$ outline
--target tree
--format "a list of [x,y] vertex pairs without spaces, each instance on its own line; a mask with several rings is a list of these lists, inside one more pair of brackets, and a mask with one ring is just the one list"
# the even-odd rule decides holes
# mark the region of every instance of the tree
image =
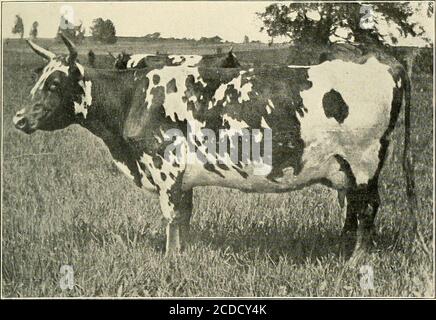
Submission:
[[249,37],[246,35],[244,37],[243,43],[246,44],[250,43]]
[[38,34],[38,29],[39,23],[36,21],[34,21],[32,25],[32,27],[29,33],[29,35],[32,39],[36,39]]
[[[385,44],[388,38],[395,43],[397,39],[391,34],[384,34],[380,31],[377,19],[384,19],[388,24],[395,25],[402,36],[417,36],[423,33],[415,31],[416,24],[409,21],[414,12],[409,3],[373,3],[369,5],[354,3],[292,3],[288,5],[275,3],[268,6],[265,11],[257,14],[262,20],[264,25],[260,30],[267,32],[270,37],[287,36],[295,43],[305,43],[309,42],[322,45],[331,44],[330,37],[334,35],[348,42],[353,41],[359,43]],[[345,30],[348,34],[342,37],[336,33],[340,30]]]
[[104,43],[115,43],[117,40],[116,35],[116,31],[115,27],[113,23],[110,19],[105,20],[101,18],[98,18],[93,20],[93,24],[91,27],[91,32],[92,38],[96,41],[98,41]]
[[23,38],[24,32],[24,27],[22,18],[17,13],[16,17],[13,29],[12,28],[12,33],[15,34],[19,34],[21,39]]

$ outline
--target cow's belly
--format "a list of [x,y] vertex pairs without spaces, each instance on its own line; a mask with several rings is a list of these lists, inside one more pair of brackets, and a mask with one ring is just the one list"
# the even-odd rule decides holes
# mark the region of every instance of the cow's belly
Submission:
[[337,156],[348,162],[358,184],[365,184],[374,176],[379,164],[380,139],[387,125],[386,120],[382,117],[381,122],[371,128],[361,128],[359,133],[346,130],[328,131],[307,143],[306,147],[303,152],[303,168],[296,176],[292,167],[283,169],[283,175],[269,179],[267,175],[255,175],[256,167],[251,164],[243,167],[238,171],[228,164],[226,171],[215,164],[214,171],[207,170],[200,164],[187,164],[183,180],[183,186],[187,189],[198,186],[218,186],[238,189],[250,192],[282,192],[296,190],[317,182],[328,181],[331,186],[337,189],[348,188],[348,179],[339,162]]
[[256,168],[252,165],[245,166],[239,171],[230,167],[228,170],[223,170],[216,166],[216,172],[206,171],[202,165],[187,165],[183,180],[183,188],[188,189],[199,186],[217,186],[237,189],[248,192],[271,193],[276,193],[297,190],[325,179],[331,182],[332,186],[338,189],[344,188],[347,183],[347,178],[332,155],[320,164],[305,167],[298,175],[294,175],[294,171],[291,167],[283,169],[283,175],[270,180],[267,175],[258,175],[254,174]]

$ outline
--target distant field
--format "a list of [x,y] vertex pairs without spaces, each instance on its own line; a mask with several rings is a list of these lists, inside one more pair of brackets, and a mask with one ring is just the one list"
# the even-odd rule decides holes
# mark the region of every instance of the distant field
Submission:
[[[363,290],[360,286],[360,266],[350,266],[339,254],[339,236],[344,219],[335,192],[320,185],[289,194],[249,194],[221,188],[199,188],[195,190],[191,242],[185,253],[173,260],[163,258],[164,232],[158,201],[139,190],[117,170],[104,144],[82,128],[74,125],[65,130],[51,133],[40,132],[27,136],[14,129],[11,121],[14,113],[25,104],[31,87],[30,70],[42,65],[42,61],[23,44],[13,42],[5,45],[3,59],[3,129],[2,270],[2,293],[4,297],[71,296],[277,296],[285,297],[306,296],[404,296],[420,297],[433,295],[433,133],[432,74],[418,73],[413,76],[412,146],[415,158],[417,192],[419,200],[417,239],[411,243],[404,237],[410,227],[406,200],[404,176],[401,167],[404,128],[402,115],[392,137],[391,153],[382,172],[381,183],[382,204],[377,217],[377,246],[364,263],[374,268],[374,290]],[[285,48],[245,47],[234,48],[242,62],[262,61],[270,63],[286,60],[289,53]],[[157,49],[134,43],[119,43],[114,46],[93,48],[97,54],[105,54],[107,50],[141,52]],[[73,290],[62,290],[59,286],[61,265],[71,265],[74,270],[75,285]],[[171,53],[214,53],[214,48],[178,46],[158,49]],[[50,49],[57,52],[66,52],[63,46],[50,44]],[[90,46],[80,48],[82,58]]]
[[[201,43],[197,41],[167,40],[142,40],[138,38],[134,40],[130,39],[119,38],[115,44],[96,44],[87,39],[82,45],[78,46],[79,53],[85,54],[90,49],[99,54],[105,54],[109,51],[125,50],[129,52],[138,53],[148,52],[153,53],[157,51],[170,54],[196,54],[209,54],[216,53],[216,48],[220,48],[224,51],[232,47],[237,51],[270,50],[273,49],[285,48],[289,46],[288,44],[275,44],[271,47],[263,43],[250,43],[246,44],[227,42],[216,44]],[[62,42],[58,42],[53,39],[38,39],[37,42],[41,45],[53,51],[58,50],[66,52],[65,47]],[[24,41],[17,39],[4,39],[5,44],[10,50],[19,49]]]

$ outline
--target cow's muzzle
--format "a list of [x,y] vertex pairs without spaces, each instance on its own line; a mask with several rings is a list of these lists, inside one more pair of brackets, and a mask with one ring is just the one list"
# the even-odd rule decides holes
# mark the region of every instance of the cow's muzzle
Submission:
[[32,128],[28,119],[24,114],[24,109],[21,110],[16,113],[16,114],[13,118],[13,122],[15,127],[20,130],[28,134],[29,134],[36,130]]

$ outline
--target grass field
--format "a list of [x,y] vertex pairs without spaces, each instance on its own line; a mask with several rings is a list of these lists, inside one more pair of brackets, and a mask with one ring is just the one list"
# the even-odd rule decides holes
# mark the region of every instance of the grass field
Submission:
[[[13,114],[25,103],[31,87],[30,70],[41,65],[42,61],[23,45],[6,45],[3,58],[3,116],[2,293],[3,297],[96,296],[277,296],[284,297],[307,296],[357,296],[420,297],[433,295],[433,133],[432,75],[414,74],[412,134],[412,146],[415,157],[416,179],[419,208],[416,213],[418,221],[418,236],[411,243],[405,236],[410,226],[407,208],[404,177],[401,168],[401,156],[403,145],[403,116],[392,136],[391,152],[382,173],[381,182],[382,205],[377,216],[377,245],[361,264],[371,266],[374,271],[374,289],[361,289],[360,265],[351,265],[340,255],[339,236],[344,216],[338,204],[335,191],[317,185],[294,193],[276,195],[250,194],[219,188],[200,188],[195,190],[191,240],[188,249],[176,259],[164,258],[164,231],[158,201],[139,190],[116,169],[106,148],[102,142],[80,127],[72,126],[65,130],[51,133],[39,132],[29,136],[14,130],[12,123]],[[60,269],[64,264],[73,266],[75,286],[72,290],[62,290]],[[258,55],[256,59],[262,60],[272,53],[265,50],[264,56]]]

